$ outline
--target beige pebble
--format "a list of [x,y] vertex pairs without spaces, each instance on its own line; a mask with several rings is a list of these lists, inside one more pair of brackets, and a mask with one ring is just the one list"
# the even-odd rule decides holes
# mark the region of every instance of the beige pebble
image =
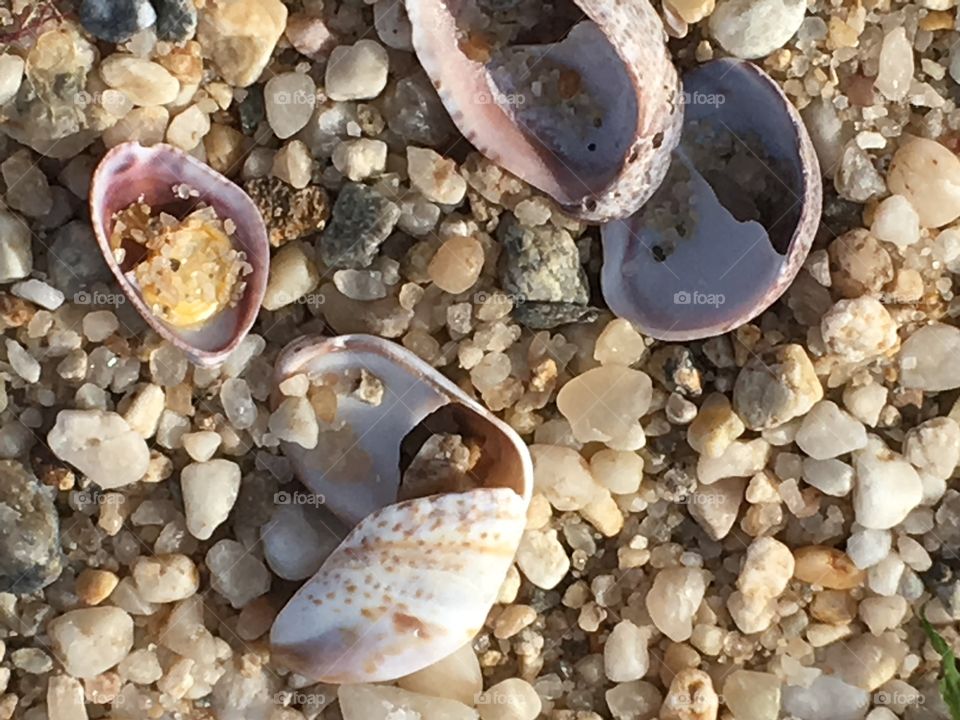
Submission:
[[77,578],[75,588],[77,594],[81,601],[88,605],[97,605],[107,598],[117,586],[119,579],[117,575],[110,571],[87,568],[83,570]]

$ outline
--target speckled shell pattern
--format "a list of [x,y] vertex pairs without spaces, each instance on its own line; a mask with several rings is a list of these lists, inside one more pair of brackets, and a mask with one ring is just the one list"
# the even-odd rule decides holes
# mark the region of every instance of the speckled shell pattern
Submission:
[[[133,141],[119,145],[107,152],[94,173],[89,196],[91,222],[104,258],[127,297],[150,327],[162,337],[179,348],[198,366],[214,366],[221,363],[241,342],[256,320],[265,291],[269,270],[269,242],[263,218],[250,197],[238,186],[199,160],[167,144],[158,144],[147,147]],[[154,314],[116,260],[110,246],[114,215],[141,199],[154,208],[186,204],[194,209],[203,204],[214,208],[219,218],[232,221],[237,229],[231,237],[236,247],[244,252],[253,271],[244,278],[245,289],[237,305],[224,310],[198,327],[187,329],[171,327]],[[175,196],[173,188],[182,184],[199,193],[185,202]]]
[[[293,342],[277,359],[276,382],[296,374],[328,378],[350,370],[366,369],[384,384],[384,395],[379,407],[341,401],[337,416],[348,423],[358,439],[350,451],[368,455],[369,462],[334,462],[321,471],[286,442],[282,447],[305,486],[326,494],[328,508],[355,528],[278,615],[271,632],[272,652],[293,670],[316,681],[347,683],[387,681],[414,672],[458,650],[479,631],[508,571],[521,538],[532,491],[532,464],[527,448],[514,431],[411,352],[391,342],[373,336],[347,335],[329,339],[305,338]],[[399,485],[399,443],[421,420],[442,408],[449,408],[482,441],[482,454],[490,456],[479,488],[396,502]],[[364,476],[354,474],[357,467],[367,468]]]
[[[660,184],[669,166],[671,152],[679,140],[683,110],[679,78],[669,55],[663,23],[648,0],[576,0],[578,7],[598,26],[621,60],[637,97],[637,113],[634,135],[612,181],[584,195],[584,188],[592,186],[589,179],[577,177],[565,163],[499,108],[478,105],[474,96],[468,93],[464,102],[463,85],[489,89],[489,78],[483,76],[478,63],[465,62],[463,57],[451,61],[451,53],[459,53],[454,37],[457,31],[448,17],[444,17],[439,8],[455,12],[461,3],[457,0],[405,0],[412,27],[413,44],[423,68],[431,78],[446,109],[464,137],[491,160],[554,197],[567,212],[591,223],[629,216],[643,205]],[[561,178],[553,188],[531,176],[530,168],[540,171],[549,165]],[[469,71],[454,73],[450,67],[457,63],[470,67]]]

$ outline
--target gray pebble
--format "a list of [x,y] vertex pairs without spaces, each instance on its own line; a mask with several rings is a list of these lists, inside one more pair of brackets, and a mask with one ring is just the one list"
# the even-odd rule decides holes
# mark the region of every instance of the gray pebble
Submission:
[[501,220],[498,230],[498,237],[504,248],[500,263],[500,279],[503,290],[518,297],[517,305],[539,302],[548,303],[562,303],[585,306],[589,300],[589,288],[586,274],[580,262],[580,255],[577,245],[567,231],[549,226],[533,228],[524,227],[511,215],[507,215]]
[[59,577],[63,566],[59,540],[59,519],[49,489],[44,486],[20,463],[13,461],[0,461],[0,570],[0,591],[19,595],[32,593],[50,584]]
[[79,221],[73,221],[64,226],[54,234],[48,255],[48,267],[51,284],[63,293],[69,301],[83,303],[84,297],[77,298],[79,294],[90,289],[94,284],[112,281],[113,276],[102,255],[88,223]]
[[191,39],[195,35],[198,21],[198,15],[194,0],[153,0],[157,15],[157,35],[158,39],[171,42],[181,43]]
[[357,269],[369,266],[377,255],[380,246],[392,232],[401,214],[400,208],[377,191],[363,184],[347,183],[341,190],[334,205],[330,222],[318,241],[318,248],[321,259],[330,268],[350,268]]
[[592,322],[598,317],[598,311],[588,306],[569,303],[530,302],[517,305],[513,312],[513,319],[521,325],[533,330],[546,330],[574,322]]
[[151,26],[157,21],[157,14],[148,0],[84,0],[80,6],[79,16],[82,27],[93,36],[104,41],[115,43],[125,42],[138,32]]

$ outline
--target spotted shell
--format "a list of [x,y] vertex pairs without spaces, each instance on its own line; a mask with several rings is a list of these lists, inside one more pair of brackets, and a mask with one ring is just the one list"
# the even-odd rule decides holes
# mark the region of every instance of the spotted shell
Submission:
[[[89,198],[92,225],[105,260],[129,300],[148,324],[162,337],[182,350],[196,364],[206,366],[218,365],[246,336],[256,319],[265,291],[269,268],[269,242],[264,222],[255,204],[242,189],[199,160],[169,145],[161,144],[146,147],[134,142],[117,145],[105,155],[94,173]],[[231,239],[245,254],[252,271],[245,279],[245,289],[237,305],[222,311],[198,327],[186,329],[171,326],[156,315],[144,300],[130,274],[131,268],[118,262],[109,245],[115,214],[141,200],[155,208],[171,208],[171,214],[184,215],[202,204],[215,208],[219,218],[232,220],[237,229]],[[174,193],[177,186],[186,186],[197,193],[186,203]]]
[[[602,228],[604,259],[601,278],[603,295],[612,310],[654,338],[669,341],[686,341],[722,334],[756,317],[784,293],[802,266],[819,225],[822,199],[821,174],[814,148],[798,112],[771,78],[754,64],[725,58],[705,64],[684,75],[684,90],[687,101],[682,138],[669,173],[659,190],[640,211],[625,219],[606,223]],[[747,174],[709,156],[715,138],[732,145],[756,170]],[[663,257],[668,233],[678,232],[683,236],[669,256]],[[678,201],[690,203],[669,221],[664,221]]]
[[462,0],[406,0],[415,52],[458,129],[483,155],[554,198],[566,211],[587,221],[599,222],[630,215],[646,201],[661,182],[669,164],[670,153],[679,138],[683,106],[678,77],[668,54],[664,27],[649,1],[575,0],[586,17],[560,41],[549,45],[512,47],[510,53],[528,53],[533,67],[546,60],[575,73],[583,90],[601,112],[601,125],[572,130],[570,119],[536,105],[529,84],[529,74],[506,73],[491,60],[474,59],[461,49],[462,29],[457,26],[469,3]]
[[[481,627],[512,562],[523,531],[532,488],[532,465],[525,444],[512,430],[432,368],[404,348],[373,336],[351,335],[325,340],[306,338],[294,343],[277,359],[277,381],[298,374],[326,378],[362,368],[384,383],[383,400],[376,406],[344,395],[336,413],[352,434],[342,456],[329,458],[329,444],[310,451],[286,443],[283,448],[301,479],[312,491],[324,494],[328,508],[355,528],[281,611],[271,631],[272,652],[293,670],[316,681],[347,683],[387,681],[417,671],[449,655],[469,641]],[[413,428],[443,409],[473,436],[482,440],[482,486],[462,492],[449,492],[397,502],[401,441]]]

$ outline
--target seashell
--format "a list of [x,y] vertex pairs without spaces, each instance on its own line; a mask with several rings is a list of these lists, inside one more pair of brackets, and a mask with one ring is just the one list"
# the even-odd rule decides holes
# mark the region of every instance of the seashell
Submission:
[[[303,373],[327,383],[366,371],[384,385],[380,404],[371,404],[353,394],[338,395],[336,421],[311,451],[285,442],[283,448],[303,483],[326,498],[326,507],[354,529],[277,616],[271,632],[272,653],[296,672],[317,681],[343,683],[387,681],[415,672],[455,652],[479,631],[511,565],[522,535],[532,490],[532,464],[525,445],[512,429],[468,397],[446,378],[406,349],[375,336],[349,335],[328,339],[304,338],[288,346],[277,360],[276,381]],[[480,442],[482,459],[473,471],[482,484],[478,487],[401,500],[400,448],[404,438],[423,421],[450,424]]]
[[[544,45],[501,44],[524,38],[494,37],[505,24],[492,29],[486,22],[523,3],[485,0],[405,0],[415,52],[457,127],[470,142],[491,160],[554,198],[568,212],[586,220],[598,222],[632,214],[647,200],[660,183],[668,167],[670,152],[679,140],[682,106],[678,77],[667,51],[664,27],[649,1],[574,0],[587,19],[574,25],[560,41]],[[476,14],[489,8],[500,9],[499,13]]]
[[758,67],[745,61],[726,59],[709,62],[687,73],[683,79],[686,102],[683,134],[670,170],[661,187],[641,210],[625,220],[610,222],[602,228],[604,259],[601,278],[602,290],[610,309],[645,333],[660,340],[685,341],[721,334],[756,317],[782,295],[798,272],[809,251],[820,220],[822,196],[820,171],[814,149],[800,116],[775,82]]
[[[255,204],[242,189],[204,163],[169,145],[161,144],[145,147],[135,142],[117,145],[105,155],[94,173],[90,193],[91,222],[106,262],[114,274],[127,297],[147,323],[162,337],[183,350],[194,363],[207,367],[222,362],[247,334],[256,319],[266,287],[269,265],[269,243],[264,222]],[[140,201],[181,218],[202,204],[213,208],[219,220],[231,220],[236,229],[229,237],[234,249],[242,250],[251,270],[244,280],[243,294],[234,303],[201,322],[187,327],[179,327],[166,321],[151,309],[136,281],[132,269],[137,259],[132,252],[121,253],[126,256],[119,262],[110,243],[116,214]],[[185,187],[194,192],[185,200],[176,190]]]

